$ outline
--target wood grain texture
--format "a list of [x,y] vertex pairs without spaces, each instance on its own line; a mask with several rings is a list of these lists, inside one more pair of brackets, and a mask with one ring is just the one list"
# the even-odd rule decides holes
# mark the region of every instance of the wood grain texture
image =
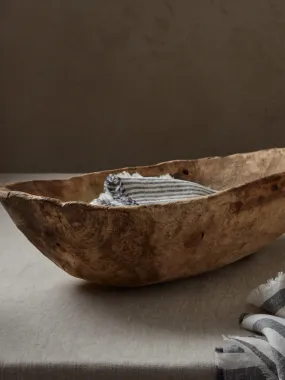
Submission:
[[[252,153],[185,161],[172,161],[152,166],[122,169],[88,174],[64,180],[35,181],[21,182],[3,186],[0,190],[0,201],[16,225],[24,234],[44,255],[69,274],[101,285],[122,286],[140,286],[162,282],[195,275],[227,265],[255,252],[285,232],[285,149],[272,149]],[[103,190],[103,184],[107,174],[119,172],[123,170],[140,173],[145,176],[154,176],[169,173],[178,178],[195,181],[220,191],[216,194],[205,197],[160,205],[121,207],[108,207],[91,205],[87,203],[98,196]]]

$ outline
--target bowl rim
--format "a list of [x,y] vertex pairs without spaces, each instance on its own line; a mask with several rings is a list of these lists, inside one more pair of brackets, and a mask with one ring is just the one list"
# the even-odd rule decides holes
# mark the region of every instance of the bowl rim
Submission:
[[[0,203],[9,201],[11,199],[16,198],[27,201],[42,201],[54,204],[54,205],[62,207],[73,206],[79,206],[83,209],[91,211],[92,210],[97,210],[132,211],[130,210],[136,211],[144,209],[161,209],[176,205],[185,205],[204,202],[213,200],[228,194],[241,191],[250,185],[254,187],[257,183],[260,186],[265,185],[271,182],[275,182],[285,177],[285,171],[281,172],[275,173],[255,180],[246,182],[240,185],[234,186],[223,190],[219,190],[215,193],[199,197],[191,198],[159,204],[139,205],[131,205],[113,206],[97,205],[82,201],[70,201],[64,202],[57,198],[34,195],[29,193],[16,190],[11,190],[6,187],[14,184],[18,184],[30,182],[34,182],[36,180],[15,182],[8,183],[0,187]],[[67,181],[74,178],[84,176],[87,174],[82,174],[84,175],[71,177],[67,179],[63,179],[62,181]],[[94,172],[94,174],[101,173],[103,172]],[[50,180],[42,180],[46,182]]]

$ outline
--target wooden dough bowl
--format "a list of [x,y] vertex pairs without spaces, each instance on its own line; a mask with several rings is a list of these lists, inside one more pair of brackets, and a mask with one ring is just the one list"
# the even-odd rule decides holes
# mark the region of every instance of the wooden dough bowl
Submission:
[[[142,286],[192,276],[227,265],[255,252],[285,232],[285,148],[267,150],[251,153],[183,161],[171,161],[152,166],[120,169],[77,176],[66,180],[40,180],[8,184],[0,188],[0,201],[16,225],[24,234],[44,255],[69,274],[101,285],[120,286]],[[220,191],[213,195],[161,205],[112,207],[98,206],[87,204],[102,192],[106,174],[119,172],[123,170],[140,173],[144,176],[155,176],[168,173],[177,178],[194,181],[213,188]]]

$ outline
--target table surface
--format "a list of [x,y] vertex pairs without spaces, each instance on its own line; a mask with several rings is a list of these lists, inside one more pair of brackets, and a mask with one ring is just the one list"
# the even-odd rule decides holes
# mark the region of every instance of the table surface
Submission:
[[[80,378],[101,380],[124,379],[164,379],[215,379],[214,348],[222,344],[222,334],[238,335],[247,333],[240,331],[238,324],[238,316],[246,310],[245,299],[250,290],[268,279],[284,268],[285,260],[285,238],[281,238],[260,252],[220,270],[184,281],[130,290],[102,289],[67,275],[37,251],[14,225],[5,211],[0,207],[0,253],[1,257],[0,278],[0,378],[29,380],[39,378],[56,380]],[[35,178],[59,178],[67,175],[31,175],[1,174],[0,183]]]

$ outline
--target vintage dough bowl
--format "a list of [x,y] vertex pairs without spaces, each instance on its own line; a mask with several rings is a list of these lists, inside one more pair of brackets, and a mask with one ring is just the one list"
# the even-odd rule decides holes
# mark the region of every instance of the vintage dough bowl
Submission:
[[[271,149],[252,153],[185,161],[171,161],[152,166],[131,168],[86,174],[65,180],[40,180],[8,184],[0,188],[0,201],[16,225],[24,234],[44,255],[69,274],[101,285],[122,286],[142,286],[192,276],[224,266],[255,252],[285,232],[285,149]],[[154,176],[169,173],[177,178],[195,181],[218,190],[217,194],[163,205],[108,207],[87,204],[102,192],[106,174],[118,172],[123,170],[140,173],[145,176]]]

